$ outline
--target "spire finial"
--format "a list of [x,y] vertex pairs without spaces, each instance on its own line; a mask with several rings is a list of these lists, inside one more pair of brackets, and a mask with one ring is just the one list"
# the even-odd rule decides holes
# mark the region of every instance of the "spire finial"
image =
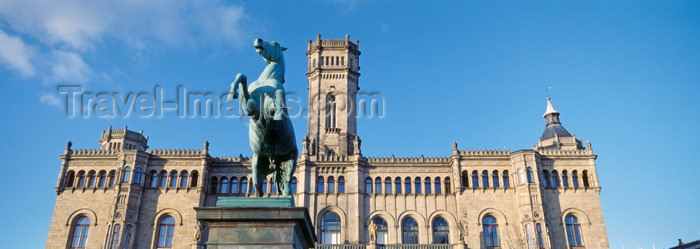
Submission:
[[547,97],[547,100],[550,100],[549,91],[552,87],[550,86],[546,86],[546,89],[545,89]]
[[547,105],[545,113],[544,112],[543,117],[547,115],[548,114],[555,113],[559,114],[558,113],[554,108],[549,97],[547,99]]

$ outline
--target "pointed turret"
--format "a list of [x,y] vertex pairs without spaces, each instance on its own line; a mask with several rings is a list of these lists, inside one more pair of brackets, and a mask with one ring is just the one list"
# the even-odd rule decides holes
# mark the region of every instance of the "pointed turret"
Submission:
[[553,106],[550,98],[547,98],[547,105],[545,113],[543,115],[546,121],[546,127],[536,146],[535,144],[535,149],[559,149],[563,150],[584,149],[581,140],[577,139],[562,126],[559,120],[559,113]]

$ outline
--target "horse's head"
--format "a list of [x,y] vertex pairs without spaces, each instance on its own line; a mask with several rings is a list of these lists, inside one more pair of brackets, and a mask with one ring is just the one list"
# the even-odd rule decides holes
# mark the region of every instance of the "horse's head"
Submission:
[[288,48],[282,47],[275,41],[265,42],[259,38],[254,40],[254,46],[256,49],[256,53],[264,58],[267,63],[275,62],[279,62],[283,57],[282,51],[284,51]]

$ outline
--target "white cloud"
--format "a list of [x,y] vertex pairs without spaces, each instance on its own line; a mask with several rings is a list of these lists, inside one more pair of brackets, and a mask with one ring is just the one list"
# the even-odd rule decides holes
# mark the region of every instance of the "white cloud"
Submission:
[[54,107],[61,108],[61,101],[59,97],[54,94],[50,93],[45,93],[41,95],[40,94],[39,101],[41,103],[43,103]]
[[0,9],[0,14],[10,25],[16,31],[30,35],[46,45],[81,51],[94,49],[94,44],[109,36],[131,45],[139,47],[151,41],[156,43],[176,46],[193,42],[201,43],[203,38],[211,42],[229,42],[238,43],[249,40],[244,35],[244,29],[240,22],[245,15],[242,8],[215,2],[191,1],[167,1],[163,0],[145,1],[88,1],[84,0],[66,1],[12,0],[4,2]]
[[[136,50],[135,55],[151,47],[180,47],[184,46],[207,47],[211,45],[222,45],[239,47],[253,39],[245,29],[246,15],[242,7],[214,1],[177,1],[155,0],[145,1],[131,0],[109,1],[76,0],[56,1],[26,0],[2,0],[0,7],[0,46],[0,63],[10,69],[18,71],[22,76],[41,78],[44,83],[85,83],[96,77],[101,77],[106,72],[95,72],[83,56],[89,53],[100,53],[98,44],[103,41],[117,42],[127,45],[124,47]],[[41,102],[51,105],[48,97],[41,97]]]
[[87,82],[91,75],[92,71],[89,66],[85,63],[79,55],[75,53],[62,51],[54,51],[52,55],[53,59],[51,66],[51,80],[58,83],[83,83]]
[[25,77],[29,77],[34,75],[36,71],[30,60],[33,53],[33,49],[24,43],[20,37],[9,35],[2,30],[0,30],[0,53],[0,60],[5,64],[12,69],[17,70]]

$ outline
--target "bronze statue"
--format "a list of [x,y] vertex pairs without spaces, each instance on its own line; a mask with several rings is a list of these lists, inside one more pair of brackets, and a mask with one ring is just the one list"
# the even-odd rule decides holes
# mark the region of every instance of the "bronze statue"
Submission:
[[262,182],[268,174],[272,173],[278,192],[282,196],[289,196],[291,191],[290,186],[292,175],[295,169],[298,152],[293,127],[286,108],[285,91],[282,85],[284,81],[285,68],[283,52],[287,48],[281,47],[276,41],[265,42],[261,39],[255,39],[254,44],[257,54],[262,56],[267,65],[257,80],[248,85],[246,76],[241,73],[237,74],[228,95],[228,100],[240,98],[240,105],[244,115],[250,117],[249,130],[250,145],[254,154],[251,160],[252,166],[252,182],[258,197],[262,196]]

